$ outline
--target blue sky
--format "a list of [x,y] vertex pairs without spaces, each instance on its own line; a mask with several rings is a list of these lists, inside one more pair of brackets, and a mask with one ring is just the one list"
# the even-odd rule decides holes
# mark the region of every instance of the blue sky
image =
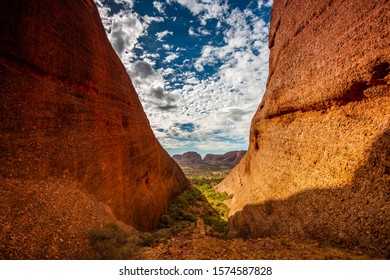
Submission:
[[162,145],[171,155],[188,151],[196,151],[203,155],[210,153],[223,153],[233,150],[246,150],[248,145],[250,122],[263,95],[268,74],[268,42],[269,16],[273,0],[167,0],[163,1],[149,0],[95,0],[104,26],[110,41],[126,68],[136,89],[155,135]]

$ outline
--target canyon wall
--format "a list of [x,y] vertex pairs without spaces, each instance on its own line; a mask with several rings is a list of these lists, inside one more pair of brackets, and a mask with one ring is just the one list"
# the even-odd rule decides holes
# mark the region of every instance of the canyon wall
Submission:
[[[93,0],[29,1],[13,0],[0,3],[0,129],[0,156],[1,258],[52,258],[50,250],[61,243],[77,242],[70,237],[86,231],[91,226],[118,220],[134,228],[143,230],[150,229],[157,225],[160,214],[166,209],[172,196],[188,187],[188,182],[178,165],[170,157],[155,138],[127,72],[108,41],[97,10]],[[23,249],[26,241],[34,244]],[[55,234],[44,227],[54,227]],[[62,252],[62,257],[71,257]]]
[[354,1],[336,0],[274,0],[269,37],[270,56],[269,76],[264,97],[252,121],[250,136],[249,150],[243,160],[217,188],[235,195],[229,203],[231,208],[229,222],[230,234],[234,236],[254,237],[286,235],[297,237],[317,239],[325,244],[332,244],[348,247],[359,246],[374,256],[389,257],[390,237],[390,71],[390,28],[390,2],[379,0],[358,0]]

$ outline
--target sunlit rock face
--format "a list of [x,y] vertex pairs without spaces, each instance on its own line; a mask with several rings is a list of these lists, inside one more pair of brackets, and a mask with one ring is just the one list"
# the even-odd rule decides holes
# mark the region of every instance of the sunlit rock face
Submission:
[[390,224],[390,105],[389,74],[390,54],[389,13],[390,3],[386,1],[321,1],[275,0],[271,18],[269,45],[271,50],[269,76],[265,95],[252,121],[249,150],[243,160],[220,185],[219,189],[233,194],[229,223],[231,235],[254,237],[281,235],[313,238],[342,246],[359,246],[376,256],[389,256]]
[[[13,181],[30,180],[43,184],[49,180],[66,180],[77,189],[101,203],[119,220],[138,229],[150,229],[157,225],[160,214],[166,209],[172,196],[186,188],[188,182],[181,170],[160,145],[154,135],[129,77],[107,38],[93,0],[30,1],[8,0],[0,3],[0,111],[0,183],[13,192]],[[27,182],[23,188],[14,188],[14,198],[30,193],[33,199],[34,191]],[[0,195],[1,207],[22,207],[15,198],[13,204]],[[30,207],[38,207],[39,202],[32,199]],[[17,224],[2,217],[11,227]],[[87,211],[80,211],[84,216],[92,215]],[[23,215],[11,219],[23,219]],[[80,203],[79,210],[85,206]],[[44,219],[44,210],[40,219]],[[51,208],[47,208],[48,216]]]

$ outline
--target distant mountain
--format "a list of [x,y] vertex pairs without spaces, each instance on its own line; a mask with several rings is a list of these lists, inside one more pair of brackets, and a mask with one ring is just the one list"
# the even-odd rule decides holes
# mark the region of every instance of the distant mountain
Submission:
[[181,155],[173,155],[172,157],[176,162],[184,164],[199,164],[203,162],[201,155],[196,152],[187,152]]
[[245,155],[246,151],[231,151],[224,154],[208,154],[202,159],[201,155],[196,152],[187,152],[181,155],[179,154],[171,156],[176,162],[183,166],[192,167],[206,167],[210,165],[214,166],[229,167],[233,167],[240,162],[244,155]]
[[247,152],[242,150],[240,151],[234,151],[228,152],[222,155],[216,154],[208,154],[204,157],[203,162],[208,163],[214,163],[225,162],[223,163],[230,162],[236,164],[238,164],[245,154]]

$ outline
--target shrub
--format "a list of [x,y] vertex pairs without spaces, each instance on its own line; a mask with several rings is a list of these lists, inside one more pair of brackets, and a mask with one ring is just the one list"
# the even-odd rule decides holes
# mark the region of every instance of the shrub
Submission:
[[185,192],[174,199],[168,209],[166,213],[162,215],[160,219],[159,228],[172,228],[172,233],[177,233],[189,226],[193,223],[197,221],[198,216],[195,210],[194,212],[193,206],[199,206],[199,201],[201,201],[202,195],[197,189],[194,188]]
[[140,237],[141,239],[141,246],[148,247],[152,246],[155,242],[155,238],[152,233],[148,232],[143,232]]
[[162,228],[167,228],[171,227],[174,223],[174,219],[173,221],[170,216],[171,215],[165,214],[160,217],[160,223],[159,227]]
[[138,235],[127,236],[120,228],[117,224],[108,224],[103,227],[93,229],[89,232],[88,236],[93,253],[89,258],[98,259],[130,259],[140,250],[142,246],[152,246],[158,242],[162,242],[168,238],[173,234],[179,233],[194,224],[199,218],[203,219],[204,223],[210,227],[210,234],[218,238],[226,238],[227,228],[227,219],[229,210],[223,201],[232,197],[225,193],[217,193],[211,185],[220,179],[211,179],[199,178],[193,180],[195,183],[195,187],[185,192],[174,199],[168,209],[166,213],[161,216],[158,230],[150,232],[145,232]]
[[110,223],[104,226],[105,227],[91,229],[89,232],[88,237],[91,247],[93,251],[91,258],[96,259],[102,259],[106,260],[115,259],[127,259],[134,255],[139,249],[136,239],[127,237],[117,224]]

